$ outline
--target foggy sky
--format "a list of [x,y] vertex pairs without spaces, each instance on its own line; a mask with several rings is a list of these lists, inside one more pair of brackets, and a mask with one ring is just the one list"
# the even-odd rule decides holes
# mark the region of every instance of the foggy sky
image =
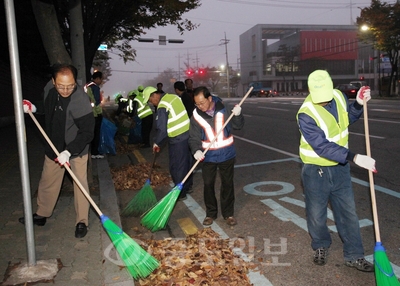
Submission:
[[[186,18],[200,25],[196,30],[185,32],[182,36],[174,26],[162,27],[150,30],[141,37],[158,39],[159,35],[165,36],[169,39],[184,39],[184,44],[171,44],[161,45],[156,41],[152,43],[135,42],[131,43],[137,51],[136,61],[125,64],[109,50],[109,55],[114,58],[110,61],[113,76],[101,87],[106,96],[121,93],[125,95],[139,85],[145,80],[154,78],[159,73],[168,68],[172,68],[176,71],[184,69],[187,62],[193,67],[219,66],[226,63],[226,57],[224,41],[225,34],[229,42],[227,46],[228,60],[230,66],[236,68],[240,61],[239,54],[239,36],[256,24],[295,24],[348,25],[355,22],[360,13],[360,8],[370,6],[370,0],[338,0],[334,1],[324,0],[202,0],[199,8],[182,15]],[[396,1],[386,1],[391,4]]]

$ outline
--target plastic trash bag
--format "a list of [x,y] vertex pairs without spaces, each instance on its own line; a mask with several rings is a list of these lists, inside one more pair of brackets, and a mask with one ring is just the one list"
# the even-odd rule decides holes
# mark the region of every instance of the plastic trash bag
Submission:
[[128,139],[128,144],[138,144],[142,142],[141,131],[141,120],[138,116],[134,116],[133,118],[134,122],[135,123],[133,128],[130,128]]
[[100,155],[101,154],[107,154],[116,155],[116,149],[115,142],[114,138],[117,131],[117,128],[115,124],[109,120],[103,117],[100,130],[100,141],[98,149]]

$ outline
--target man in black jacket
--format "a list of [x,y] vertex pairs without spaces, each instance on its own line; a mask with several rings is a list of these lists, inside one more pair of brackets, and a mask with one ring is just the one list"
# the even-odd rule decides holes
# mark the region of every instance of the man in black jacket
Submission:
[[[33,223],[40,226],[45,225],[47,217],[51,216],[57,201],[60,191],[65,171],[63,164],[71,165],[71,169],[87,192],[89,190],[87,179],[87,166],[89,145],[93,138],[94,128],[94,119],[92,109],[89,98],[82,88],[77,86],[76,81],[77,75],[77,71],[75,67],[71,65],[56,65],[52,75],[52,82],[54,87],[44,94],[44,103],[45,127],[46,133],[59,152],[58,157],[53,151],[49,145],[45,145],[45,159],[42,174],[38,188],[37,203],[38,207],[36,213],[33,214]],[[76,215],[76,221],[75,238],[83,238],[87,232],[89,206],[89,202],[83,194],[78,186],[74,183],[74,195]],[[35,111],[36,107],[28,101],[24,99],[24,111]],[[25,217],[19,219],[20,223],[25,223]]]

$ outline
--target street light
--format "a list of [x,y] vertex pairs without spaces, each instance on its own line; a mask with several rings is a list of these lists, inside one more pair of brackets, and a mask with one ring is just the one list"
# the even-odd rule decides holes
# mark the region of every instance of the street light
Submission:
[[[375,48],[374,45],[375,41],[373,39],[373,45],[372,47],[374,51],[374,54],[372,58],[373,67],[374,75],[374,90],[376,90],[378,86],[378,89],[379,95],[381,95],[380,86],[380,60],[378,57],[378,52]],[[360,30],[363,32],[369,32],[371,29],[371,27],[365,24],[361,26]],[[379,68],[378,66],[379,72],[379,85],[378,83],[378,79],[376,76],[377,64],[375,63],[375,59],[378,59]]]

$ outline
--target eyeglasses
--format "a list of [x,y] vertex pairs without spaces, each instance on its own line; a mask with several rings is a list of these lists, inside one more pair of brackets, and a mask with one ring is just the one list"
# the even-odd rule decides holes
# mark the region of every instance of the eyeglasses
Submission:
[[208,101],[210,100],[205,100],[205,101],[197,103],[195,103],[195,106],[200,107],[205,105],[210,102]]
[[57,84],[55,85],[56,89],[61,90],[71,91],[75,89],[76,85],[76,84],[66,86],[62,85],[59,85]]

